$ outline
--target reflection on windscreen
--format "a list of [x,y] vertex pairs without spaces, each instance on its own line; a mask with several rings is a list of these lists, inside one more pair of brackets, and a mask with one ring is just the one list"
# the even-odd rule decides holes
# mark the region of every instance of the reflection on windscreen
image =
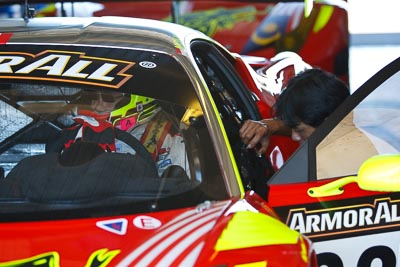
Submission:
[[68,88],[13,85],[12,89],[0,89],[0,111],[2,115],[0,125],[1,138],[0,155],[0,166],[4,174],[0,181],[0,201],[4,212],[22,212],[36,210],[71,209],[115,204],[144,203],[134,211],[140,212],[165,209],[173,209],[198,204],[205,200],[226,198],[226,191],[207,128],[202,117],[202,110],[196,110],[142,95]]
[[317,178],[319,179],[351,175],[357,174],[359,168],[364,161],[373,155],[382,154],[394,154],[400,152],[400,96],[398,92],[400,81],[400,74],[397,73],[375,90],[356,107],[317,147]]

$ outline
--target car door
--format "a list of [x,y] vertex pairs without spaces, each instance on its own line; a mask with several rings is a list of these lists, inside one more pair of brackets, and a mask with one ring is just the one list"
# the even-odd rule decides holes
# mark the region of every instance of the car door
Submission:
[[244,121],[248,119],[259,120],[261,117],[256,102],[258,101],[256,96],[249,89],[251,76],[248,73],[249,80],[244,79],[247,69],[236,67],[240,62],[231,54],[217,45],[204,41],[198,40],[192,43],[191,48],[198,67],[219,113],[223,127],[226,133],[245,190],[254,190],[261,196],[265,197],[267,187],[265,186],[267,178],[273,170],[265,156],[258,157],[254,150],[248,150],[241,141],[239,134],[240,127]]
[[315,244],[319,266],[333,267],[364,266],[381,266],[390,267],[399,266],[400,214],[400,193],[391,191],[396,191],[397,184],[393,183],[393,188],[385,188],[382,186],[399,173],[399,163],[389,168],[380,165],[380,171],[374,174],[366,172],[375,179],[379,177],[382,182],[374,185],[371,190],[363,190],[360,178],[355,179],[361,165],[368,159],[377,155],[400,155],[400,149],[400,57],[384,68],[351,95],[299,148],[268,182],[269,191],[268,202],[288,225],[308,236]]

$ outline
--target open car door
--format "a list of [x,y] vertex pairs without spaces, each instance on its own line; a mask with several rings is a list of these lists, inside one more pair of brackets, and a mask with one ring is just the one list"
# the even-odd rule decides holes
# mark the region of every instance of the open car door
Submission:
[[352,266],[375,266],[396,267],[399,263],[400,217],[400,181],[400,96],[399,92],[400,76],[400,58],[397,58],[374,76],[350,96],[298,149],[269,181],[269,190],[268,201],[290,227],[303,233],[313,240],[316,248],[319,266],[337,267]]

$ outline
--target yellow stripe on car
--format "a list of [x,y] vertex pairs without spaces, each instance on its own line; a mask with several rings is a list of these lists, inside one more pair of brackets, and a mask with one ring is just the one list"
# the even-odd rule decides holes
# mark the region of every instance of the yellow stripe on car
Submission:
[[[215,251],[221,251],[246,248],[260,246],[284,244],[296,244],[300,238],[300,234],[296,231],[290,229],[283,223],[272,217],[262,213],[256,213],[248,211],[242,211],[234,214],[226,229],[223,231],[215,246]],[[269,231],[265,231],[265,229],[269,229]]]
[[235,267],[267,267],[268,262],[266,261],[258,261],[260,262],[256,262],[241,264],[237,264],[233,266]]

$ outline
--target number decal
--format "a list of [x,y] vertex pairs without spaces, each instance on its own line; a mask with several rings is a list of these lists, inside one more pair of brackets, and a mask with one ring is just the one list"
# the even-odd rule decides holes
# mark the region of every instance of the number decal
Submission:
[[[376,266],[372,263],[377,260],[382,264],[378,266],[387,267],[396,267],[396,256],[394,252],[390,247],[384,246],[374,246],[365,250],[361,255],[357,263],[357,267],[369,267]],[[321,267],[344,267],[343,262],[339,255],[331,252],[325,252],[323,253],[319,253],[317,256],[318,265]]]
[[329,252],[324,252],[326,253],[321,253],[317,255],[317,261],[319,266],[330,267],[344,267],[343,263],[339,256],[337,254]]
[[358,262],[357,266],[373,266],[371,265],[374,259],[379,259],[382,263],[381,267],[396,267],[396,257],[392,249],[388,247],[384,246],[376,246],[369,248],[365,251],[362,254]]

